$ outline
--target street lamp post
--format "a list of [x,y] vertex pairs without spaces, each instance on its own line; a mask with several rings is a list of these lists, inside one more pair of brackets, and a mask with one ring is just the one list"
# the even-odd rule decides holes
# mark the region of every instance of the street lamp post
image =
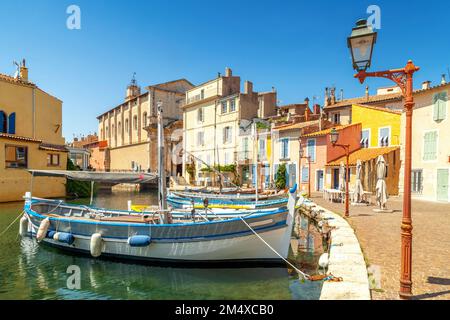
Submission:
[[365,72],[370,66],[372,57],[373,47],[376,41],[377,33],[372,30],[371,26],[368,26],[366,20],[360,20],[356,23],[356,27],[352,29],[352,33],[348,40],[348,46],[351,50],[354,69],[358,72],[355,76],[362,84],[367,77],[377,77],[386,78],[394,81],[401,90],[404,100],[404,108],[406,117],[405,134],[404,186],[403,205],[403,214],[401,228],[401,271],[399,297],[405,299],[409,299],[412,295],[412,233],[411,204],[411,157],[412,135],[412,117],[414,105],[413,92],[413,74],[419,70],[419,67],[415,66],[410,59],[404,68],[388,70],[379,72]]
[[348,144],[338,144],[337,142],[339,138],[339,132],[334,128],[333,127],[330,133],[330,139],[333,146],[334,147],[340,147],[344,149],[346,157],[346,174],[345,178],[346,182],[345,199],[345,217],[348,218],[349,216],[349,181],[350,169],[349,165],[350,145]]
[[301,161],[303,159],[307,159],[308,163],[308,198],[311,198],[311,156],[304,156],[302,145],[300,140],[299,157],[299,166],[300,180],[302,176],[302,172]]

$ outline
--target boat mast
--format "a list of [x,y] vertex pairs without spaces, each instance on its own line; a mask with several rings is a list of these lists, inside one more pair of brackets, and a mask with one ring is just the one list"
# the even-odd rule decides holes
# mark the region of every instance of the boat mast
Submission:
[[158,100],[157,107],[157,120],[158,142],[158,177],[159,181],[158,185],[159,195],[158,193],[159,203],[159,210],[163,211],[167,211],[166,185],[165,169],[164,162],[164,140],[163,115],[162,102]]
[[254,121],[252,125],[253,127],[254,147],[254,157],[255,179],[255,201],[257,204],[258,200],[258,187],[259,183],[258,170],[258,142],[257,127],[257,123]]

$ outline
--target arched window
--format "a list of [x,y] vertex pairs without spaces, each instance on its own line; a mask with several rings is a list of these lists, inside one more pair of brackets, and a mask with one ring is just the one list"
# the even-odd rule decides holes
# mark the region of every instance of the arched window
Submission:
[[125,132],[127,132],[128,134],[129,130],[129,121],[127,118],[125,121]]
[[7,116],[5,112],[1,111],[0,112],[0,133],[7,133]]
[[137,130],[138,125],[137,120],[137,116],[134,116],[133,119],[133,124],[134,130]]
[[112,128],[112,134],[114,137],[116,133],[115,129],[115,126],[113,123]]
[[122,126],[120,121],[119,120],[118,126],[118,130],[119,130],[118,134],[121,135],[122,131]]
[[106,127],[106,136],[108,140],[109,138],[109,129],[107,125]]
[[147,127],[147,112],[144,112],[143,115],[143,126],[144,128]]

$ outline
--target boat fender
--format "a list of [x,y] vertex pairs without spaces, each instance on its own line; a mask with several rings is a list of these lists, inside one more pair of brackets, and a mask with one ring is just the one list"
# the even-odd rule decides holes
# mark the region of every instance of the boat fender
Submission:
[[36,236],[37,241],[39,242],[43,240],[46,236],[47,235],[47,231],[50,225],[50,221],[49,218],[45,218],[47,219],[42,220],[38,229]]
[[150,245],[151,241],[151,240],[150,236],[140,235],[134,235],[136,236],[129,237],[128,240],[128,244],[132,247],[144,247]]
[[24,214],[20,220],[19,230],[19,234],[23,237],[27,235],[28,233],[28,225],[29,227],[28,220],[28,219]]
[[328,253],[323,253],[320,257],[318,263],[320,267],[325,268],[328,266],[329,261],[329,257]]
[[103,242],[102,237],[100,233],[96,233],[91,236],[90,245],[90,252],[93,258],[94,256],[95,258],[100,256],[102,252],[102,248]]
[[50,230],[49,232],[48,230],[46,237],[52,239],[53,239],[53,238],[56,233],[56,231]]
[[73,244],[74,240],[75,240],[73,235],[69,233],[61,232],[56,232],[53,237],[53,239],[59,242],[66,243],[70,245]]

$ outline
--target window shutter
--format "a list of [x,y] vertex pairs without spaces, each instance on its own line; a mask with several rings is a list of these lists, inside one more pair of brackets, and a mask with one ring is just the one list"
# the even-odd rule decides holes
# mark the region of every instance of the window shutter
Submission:
[[434,121],[438,121],[439,117],[439,96],[438,94],[434,94],[433,97],[433,119]]
[[17,113],[13,113],[9,115],[8,128],[8,133],[11,134],[15,134],[16,130],[15,131],[16,114]]
[[274,167],[274,180],[277,180],[278,174],[278,169],[279,165],[277,163]]
[[2,111],[0,111],[0,133],[6,133],[7,129],[6,131],[6,114]]
[[446,112],[447,98],[447,94],[448,93],[444,92],[440,94],[439,105],[439,120],[444,120],[446,117]]
[[430,142],[430,133],[426,133],[424,136],[424,152],[423,159],[425,160],[429,160],[429,156]]
[[437,132],[435,131],[431,133],[430,156],[430,158],[434,160],[435,159],[437,158]]

